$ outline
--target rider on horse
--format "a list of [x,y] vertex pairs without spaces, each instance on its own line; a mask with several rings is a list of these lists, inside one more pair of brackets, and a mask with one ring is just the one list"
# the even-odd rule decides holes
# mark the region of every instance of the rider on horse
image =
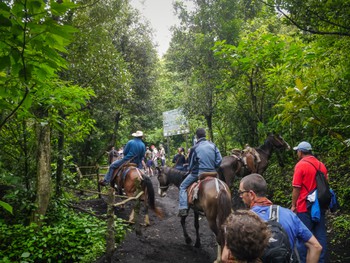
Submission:
[[208,172],[216,172],[216,168],[218,168],[221,162],[222,158],[220,153],[215,144],[206,140],[206,133],[203,128],[199,128],[196,132],[197,141],[195,145],[191,149],[189,158],[190,162],[189,167],[190,174],[184,179],[179,188],[179,212],[178,216],[187,216],[188,212],[187,188],[194,182],[198,180],[200,174]]
[[112,178],[115,170],[120,167],[125,163],[131,160],[134,163],[139,167],[141,164],[146,150],[145,145],[142,140],[143,136],[143,132],[141,131],[137,131],[134,133],[132,133],[133,139],[128,141],[128,142],[125,147],[123,153],[124,157],[122,159],[114,161],[110,166],[108,171],[105,176],[103,180],[99,181],[99,185],[105,186],[109,184],[113,178]]

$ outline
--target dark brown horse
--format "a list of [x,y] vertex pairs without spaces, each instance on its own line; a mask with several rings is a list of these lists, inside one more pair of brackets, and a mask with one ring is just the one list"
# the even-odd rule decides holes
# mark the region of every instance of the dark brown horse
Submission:
[[[194,212],[194,223],[196,231],[196,238],[195,247],[201,247],[199,232],[199,215],[204,214],[209,224],[210,228],[216,236],[218,244],[218,256],[216,262],[221,262],[221,245],[223,248],[223,235],[221,232],[221,226],[231,212],[231,196],[229,188],[224,182],[214,177],[206,178],[200,181],[197,197],[189,206]],[[159,192],[160,196],[165,196],[165,192],[172,184],[179,188],[180,184],[185,179],[186,172],[164,166],[158,169]],[[186,243],[190,244],[192,241],[186,230],[186,216],[180,218]]]
[[[122,167],[121,166],[121,170],[116,170],[114,174],[118,173],[118,177],[114,176],[111,185],[118,185],[119,192],[121,195],[121,189],[123,189],[126,196],[131,197],[135,196],[142,191],[145,193],[140,198],[144,200],[144,209],[145,213],[144,224],[146,226],[150,225],[149,217],[148,212],[148,206],[155,212],[158,217],[162,218],[162,212],[159,208],[155,206],[155,194],[153,186],[151,181],[149,177],[143,174],[138,168],[134,166],[129,164]],[[133,224],[135,217],[135,213],[134,208],[129,217],[129,222]]]
[[[269,162],[268,162],[274,150],[290,149],[290,147],[286,141],[278,134],[271,133],[266,137],[264,144],[258,147],[254,148],[259,155],[260,159],[260,162],[256,162],[253,155],[243,153],[243,151],[237,150],[233,152],[230,156],[224,156],[219,169],[219,178],[227,183],[231,188],[236,175],[242,177],[251,173],[254,172],[262,175],[268,167]],[[280,166],[283,166],[283,162],[278,154],[278,159]],[[247,158],[247,164],[246,166],[243,160],[243,156]]]

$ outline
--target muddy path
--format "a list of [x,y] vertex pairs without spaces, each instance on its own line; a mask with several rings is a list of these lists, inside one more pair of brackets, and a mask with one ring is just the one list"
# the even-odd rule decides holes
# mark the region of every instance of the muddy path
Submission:
[[[215,237],[209,228],[205,217],[200,217],[200,226],[201,248],[196,248],[193,246],[195,239],[195,233],[193,213],[192,210],[186,220],[187,230],[193,241],[191,245],[187,245],[184,239],[179,217],[177,217],[178,197],[178,189],[172,185],[167,192],[167,196],[162,198],[156,193],[156,205],[160,207],[163,211],[164,215],[163,219],[157,218],[152,210],[149,211],[151,225],[147,227],[142,227],[142,236],[136,235],[134,231],[127,234],[126,238],[117,248],[113,258],[113,262],[134,263],[171,263],[182,263],[186,262],[199,263],[212,263],[216,259],[217,249]],[[132,204],[128,204],[124,210],[117,210],[116,215],[127,220]],[[156,192],[158,189],[156,177],[151,177]],[[103,262],[105,258],[101,258],[98,262]]]

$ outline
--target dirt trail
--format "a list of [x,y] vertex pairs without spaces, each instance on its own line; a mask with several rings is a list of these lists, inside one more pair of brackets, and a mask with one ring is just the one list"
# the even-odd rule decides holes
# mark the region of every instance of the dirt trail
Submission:
[[[197,248],[193,247],[195,239],[195,233],[193,213],[192,210],[186,220],[187,225],[187,229],[193,241],[193,245],[186,245],[183,235],[180,219],[177,215],[178,199],[178,188],[171,186],[167,192],[167,196],[162,198],[156,193],[156,205],[160,207],[164,213],[164,218],[160,219],[155,216],[154,212],[150,210],[149,214],[150,216],[151,226],[146,227],[142,227],[142,236],[138,236],[133,232],[129,233],[124,241],[118,247],[113,257],[113,262],[134,263],[181,263],[189,262],[194,263],[212,263],[216,258],[216,244],[215,237],[209,228],[205,217],[200,217],[200,226],[201,248]],[[117,216],[127,219],[131,206],[129,203],[124,211],[117,211]],[[157,178],[151,177],[155,191],[157,191]],[[97,262],[104,262],[102,258]]]

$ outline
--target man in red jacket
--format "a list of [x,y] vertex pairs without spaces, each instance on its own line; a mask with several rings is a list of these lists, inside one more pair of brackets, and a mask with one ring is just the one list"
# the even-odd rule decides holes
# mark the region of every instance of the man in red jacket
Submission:
[[[312,148],[310,143],[303,141],[297,146],[293,148],[297,153],[299,161],[295,166],[292,185],[293,186],[292,199],[292,205],[291,210],[296,213],[301,220],[310,230],[319,242],[323,248],[320,256],[319,263],[324,263],[325,261],[326,248],[327,244],[325,210],[321,210],[320,222],[312,222],[310,210],[312,208],[307,206],[307,196],[316,189],[316,168],[322,171],[328,179],[326,166],[316,158],[312,153]],[[297,245],[300,256],[301,262],[306,262],[306,247],[302,244],[298,243]]]

